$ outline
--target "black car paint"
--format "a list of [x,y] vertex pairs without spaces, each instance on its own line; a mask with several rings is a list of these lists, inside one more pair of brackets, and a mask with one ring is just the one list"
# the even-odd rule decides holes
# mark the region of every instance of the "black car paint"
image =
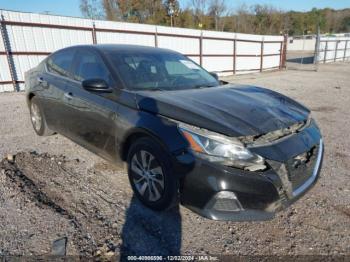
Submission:
[[[288,206],[302,196],[305,192],[297,196],[290,199],[284,203],[280,202],[280,194],[279,190],[284,187],[279,174],[272,168],[267,169],[266,171],[254,172],[247,171],[231,167],[225,167],[205,161],[200,161],[196,160],[196,166],[185,178],[182,200],[185,205],[204,216],[211,218],[219,218],[222,220],[256,220],[259,216],[259,220],[263,220],[272,218],[275,212]],[[294,156],[306,151],[320,142],[321,137],[315,122],[301,132],[293,136],[288,137],[279,143],[253,148],[250,150],[268,159],[268,162],[283,163]],[[254,217],[235,217],[231,213],[215,212],[207,207],[210,200],[216,193],[228,189],[236,194],[240,200],[244,209],[250,211],[254,210],[259,212],[251,215]],[[316,182],[319,174],[313,182],[313,186]],[[285,152],[289,149],[289,153]]]
[[[122,52],[126,50],[134,52],[171,52],[173,51],[143,47],[108,45],[70,47],[77,52],[83,49],[91,50],[101,56],[114,78],[111,86],[113,93],[94,93],[83,89],[80,82],[68,77],[57,76],[45,70],[45,60],[36,68],[26,73],[26,86],[28,102],[33,95],[38,98],[44,110],[46,120],[49,127],[115,164],[125,160],[128,147],[134,138],[146,135],[154,138],[171,154],[174,172],[181,180],[181,202],[186,206],[204,216],[214,219],[249,220],[260,220],[272,218],[277,207],[269,212],[265,212],[268,207],[279,201],[282,184],[279,175],[271,168],[263,172],[251,172],[211,163],[196,157],[188,149],[188,144],[179,131],[176,124],[168,118],[177,120],[230,136],[258,135],[289,126],[300,121],[305,121],[310,113],[308,109],[291,99],[275,92],[259,87],[227,85],[222,87],[172,91],[134,91],[125,89],[122,79],[108,61],[105,51]],[[321,136],[315,122],[312,126],[295,135],[264,146],[251,148],[252,151],[270,160],[283,162],[309,149],[320,141]],[[236,193],[244,208],[255,211],[251,217],[240,217],[236,214],[219,214],[207,209],[212,197],[221,190],[228,190]],[[224,180],[225,188],[221,187]]]
[[[187,123],[230,136],[238,136],[259,135],[272,131],[288,127],[307,118],[309,110],[293,100],[275,92],[262,88],[250,86],[244,86],[226,85],[222,87],[197,89],[162,92],[143,92],[137,98],[140,109],[151,112],[155,111],[170,118],[179,120]],[[152,108],[149,103],[143,103],[144,96],[156,100],[157,108]]]

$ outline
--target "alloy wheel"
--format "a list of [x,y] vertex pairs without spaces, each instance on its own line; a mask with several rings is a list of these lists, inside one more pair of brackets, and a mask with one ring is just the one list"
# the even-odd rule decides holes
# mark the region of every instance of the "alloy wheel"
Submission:
[[134,184],[136,189],[141,196],[147,200],[151,202],[155,202],[161,198],[164,192],[164,176],[163,171],[161,166],[155,157],[149,152],[144,150],[139,150],[141,151],[136,152],[132,158],[131,162],[132,180]]
[[35,129],[35,130],[39,132],[41,128],[42,124],[42,119],[41,115],[40,110],[37,104],[33,103],[31,105],[31,120]]

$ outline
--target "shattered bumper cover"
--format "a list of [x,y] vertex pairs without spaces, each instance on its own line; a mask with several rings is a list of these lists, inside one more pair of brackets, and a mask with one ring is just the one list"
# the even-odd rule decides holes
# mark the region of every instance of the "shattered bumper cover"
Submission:
[[268,220],[273,218],[277,212],[289,206],[307,192],[315,183],[318,179],[322,164],[324,149],[322,137],[314,120],[300,132],[271,143],[250,149],[265,158],[269,166],[266,171],[252,172],[211,163],[197,158],[189,154],[180,156],[176,160],[186,166],[194,161],[194,168],[184,177],[181,189],[181,202],[190,209],[205,217],[216,220],[246,221],[263,220]]

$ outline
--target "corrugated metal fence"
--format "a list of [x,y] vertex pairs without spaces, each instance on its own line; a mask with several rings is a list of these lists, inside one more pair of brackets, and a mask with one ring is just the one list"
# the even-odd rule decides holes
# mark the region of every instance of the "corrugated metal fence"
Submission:
[[43,59],[53,51],[67,46],[81,44],[115,43],[122,44],[134,44],[160,47],[175,50],[184,54],[208,70],[224,74],[234,74],[252,72],[260,72],[266,70],[280,69],[284,66],[286,50],[286,37],[280,36],[267,36],[198,30],[139,24],[104,21],[93,21],[86,19],[30,13],[16,12],[1,10],[0,67],[0,91],[23,90],[24,72],[35,66]]
[[320,45],[318,54],[318,58],[317,58],[320,63],[325,63],[341,61],[350,61],[350,37],[321,37],[320,41]]

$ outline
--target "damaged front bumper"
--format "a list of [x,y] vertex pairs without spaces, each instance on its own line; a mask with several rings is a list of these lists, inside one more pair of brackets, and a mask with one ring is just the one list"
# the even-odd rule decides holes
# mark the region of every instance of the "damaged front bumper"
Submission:
[[305,128],[300,132],[266,145],[259,146],[250,150],[266,158],[269,168],[265,171],[253,172],[212,163],[195,157],[189,153],[177,157],[177,165],[192,165],[191,171],[183,178],[181,189],[181,200],[182,204],[197,213],[205,217],[216,220],[245,221],[268,220],[273,218],[275,213],[289,206],[307,192],[315,183],[319,176],[323,159],[324,147],[321,135],[316,123],[312,121],[309,126]]

